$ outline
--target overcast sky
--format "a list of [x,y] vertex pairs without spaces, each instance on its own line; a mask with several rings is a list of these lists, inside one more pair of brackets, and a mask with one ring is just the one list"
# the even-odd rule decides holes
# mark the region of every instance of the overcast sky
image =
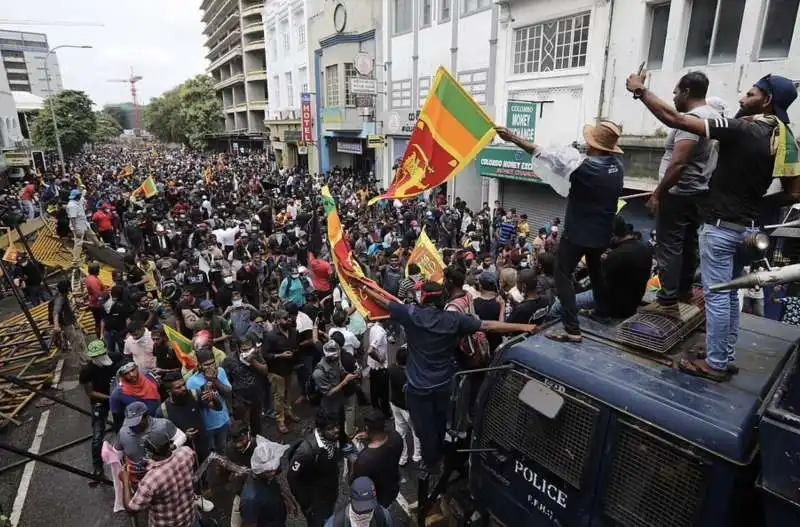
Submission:
[[[129,77],[131,67],[144,78],[137,84],[139,102],[143,103],[195,75],[204,72],[207,63],[199,0],[0,0],[3,6],[0,10],[0,29],[45,32],[51,48],[62,44],[91,45],[94,49],[63,49],[57,51],[65,88],[85,90],[97,105],[131,100],[129,84],[107,82],[108,79]],[[56,25],[68,23],[83,23],[88,25]],[[36,24],[14,24],[21,21],[32,22]]]

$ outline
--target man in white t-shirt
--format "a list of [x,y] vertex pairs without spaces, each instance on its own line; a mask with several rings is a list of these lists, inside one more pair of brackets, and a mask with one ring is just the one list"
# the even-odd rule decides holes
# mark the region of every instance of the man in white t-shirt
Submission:
[[73,236],[74,243],[72,252],[73,262],[78,262],[80,258],[82,246],[85,238],[95,245],[103,245],[89,225],[86,215],[86,205],[80,190],[74,188],[69,195],[69,200],[66,206],[66,211]]
[[293,221],[296,220],[298,213],[298,209],[296,205],[294,204],[294,200],[290,199],[288,201],[287,199],[286,212],[288,216],[290,216]]
[[334,332],[340,332],[344,338],[344,344],[342,350],[356,357],[356,350],[360,349],[361,343],[359,339],[349,330],[345,327],[347,322],[347,316],[344,311],[339,310],[333,313],[332,325],[329,329],[328,334],[329,338]]
[[372,323],[369,330],[369,344],[367,361],[370,383],[370,399],[373,407],[382,411],[387,418],[392,415],[390,406],[389,393],[388,362],[388,340],[385,325],[387,319]]

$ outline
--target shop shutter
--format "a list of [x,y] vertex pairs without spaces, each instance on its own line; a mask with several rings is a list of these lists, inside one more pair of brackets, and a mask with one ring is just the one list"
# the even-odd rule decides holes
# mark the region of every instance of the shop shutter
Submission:
[[507,180],[501,182],[501,201],[505,211],[515,207],[518,215],[527,214],[532,235],[537,232],[539,228],[543,227],[555,217],[560,217],[563,225],[567,200],[559,195],[548,185],[512,181]]

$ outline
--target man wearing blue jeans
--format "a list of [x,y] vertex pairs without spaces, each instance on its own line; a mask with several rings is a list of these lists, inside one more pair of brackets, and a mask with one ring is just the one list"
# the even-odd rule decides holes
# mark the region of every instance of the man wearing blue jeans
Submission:
[[212,351],[205,349],[201,349],[196,352],[199,371],[189,378],[185,386],[192,391],[199,390],[204,407],[203,412],[203,418],[209,451],[219,453],[225,453],[228,431],[230,427],[230,421],[228,406],[232,392],[232,387],[223,368],[217,367]]
[[[709,184],[710,191],[700,238],[701,268],[706,310],[706,352],[691,360],[682,359],[678,367],[685,373],[723,382],[739,370],[733,364],[739,325],[739,308],[737,292],[711,292],[710,287],[717,283],[729,281],[741,274],[744,264],[744,240],[757,229],[757,220],[763,209],[769,210],[800,200],[800,169],[779,145],[789,145],[795,141],[789,128],[788,108],[798,95],[793,81],[777,75],[768,75],[760,79],[740,101],[740,109],[735,119],[718,118],[704,119],[678,112],[645,89],[645,72],[630,75],[625,86],[661,121],[668,126],[719,142],[719,158]],[[764,197],[774,178],[781,178],[782,192]]]
[[[450,408],[450,384],[457,369],[455,355],[460,339],[479,331],[490,331],[507,333],[536,331],[536,326],[531,324],[513,324],[495,321],[482,321],[473,316],[451,311],[445,311],[445,292],[440,284],[427,281],[422,287],[420,305],[411,305],[389,302],[372,289],[364,287],[362,291],[380,305],[388,309],[391,319],[403,326],[406,331],[408,350],[408,362],[406,370],[406,396],[408,409],[412,423],[420,441],[423,461],[428,471],[434,471],[443,454],[448,412]],[[450,284],[452,273],[459,273],[458,281],[463,282],[463,274],[449,267],[445,272],[445,283]],[[448,286],[449,292],[462,289]]]

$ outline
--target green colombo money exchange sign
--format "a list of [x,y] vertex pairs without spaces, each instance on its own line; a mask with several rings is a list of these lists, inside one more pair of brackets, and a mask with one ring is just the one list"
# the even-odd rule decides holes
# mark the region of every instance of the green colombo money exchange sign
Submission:
[[532,156],[519,148],[498,146],[488,146],[477,155],[478,172],[482,176],[523,181],[533,183],[543,183],[541,179],[533,172]]

